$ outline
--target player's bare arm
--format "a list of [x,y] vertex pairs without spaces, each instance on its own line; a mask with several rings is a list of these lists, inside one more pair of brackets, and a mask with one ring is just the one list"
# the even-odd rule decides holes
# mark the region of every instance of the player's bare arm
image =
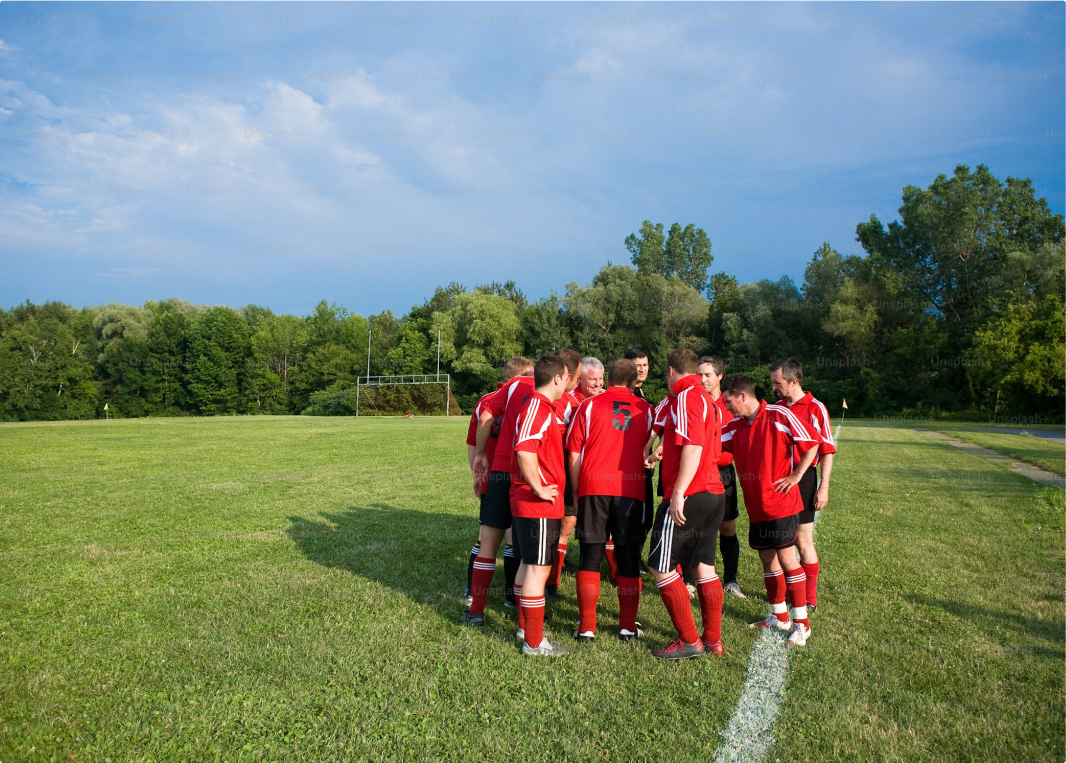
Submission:
[[544,486],[541,481],[539,471],[539,461],[536,453],[527,451],[516,451],[520,470],[524,479],[531,489],[541,500],[553,502],[557,499],[559,492],[558,486]]
[[575,495],[577,494],[578,487],[580,483],[579,479],[580,475],[581,458],[581,454],[573,451],[568,452],[568,471],[571,485]]
[[825,507],[828,503],[829,497],[829,486],[834,457],[834,454],[826,454],[821,457],[820,462],[820,480],[818,490],[816,496],[816,504],[815,509],[819,511]]
[[685,495],[699,467],[703,449],[700,445],[687,444],[682,447],[679,472],[673,488],[673,495],[670,501],[670,516],[678,526],[683,526],[686,521],[684,513]]
[[491,429],[493,418],[491,411],[486,410],[481,413],[476,433],[476,453],[472,465],[475,478],[479,480],[484,480],[488,476],[489,466],[486,451]]
[[817,447],[812,447],[804,453],[799,464],[789,476],[777,480],[773,483],[775,491],[781,493],[785,493],[800,482],[804,474],[812,464],[817,455]]

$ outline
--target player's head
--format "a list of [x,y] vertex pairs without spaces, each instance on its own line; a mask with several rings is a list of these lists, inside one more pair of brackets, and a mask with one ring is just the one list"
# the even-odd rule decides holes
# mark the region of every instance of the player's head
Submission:
[[634,361],[630,359],[623,358],[612,362],[609,369],[607,382],[609,387],[625,387],[631,389],[633,384],[637,381],[638,376],[637,367]]
[[505,383],[516,377],[531,374],[533,369],[533,363],[527,358],[523,356],[514,356],[505,363],[502,369],[502,381]]
[[634,361],[637,369],[637,381],[636,386],[639,386],[647,379],[649,371],[649,357],[647,351],[640,347],[632,347],[625,352],[624,359],[628,359]]
[[594,357],[586,357],[582,359],[582,366],[583,370],[580,379],[581,392],[587,397],[593,396],[602,392],[604,385],[604,367],[601,361]]
[[698,356],[689,348],[677,348],[670,352],[667,362],[667,380],[672,391],[674,386],[682,377],[697,373],[698,363]]
[[776,360],[770,367],[770,380],[773,388],[779,399],[793,399],[802,396],[802,366],[800,362],[791,357]]
[[567,388],[570,380],[569,371],[563,359],[557,355],[542,356],[534,366],[534,382],[536,391],[553,401],[559,400]]
[[579,378],[582,372],[582,359],[579,353],[571,348],[563,348],[556,353],[556,356],[560,357],[566,365],[568,371],[570,376],[570,383],[567,389],[568,392],[577,386]]
[[699,359],[697,373],[700,374],[702,383],[705,390],[711,395],[716,397],[720,391],[720,383],[725,371],[725,362],[720,358],[713,356],[704,356]]
[[726,406],[735,417],[750,416],[758,411],[760,403],[755,391],[755,385],[749,377],[737,373],[721,380],[720,387]]

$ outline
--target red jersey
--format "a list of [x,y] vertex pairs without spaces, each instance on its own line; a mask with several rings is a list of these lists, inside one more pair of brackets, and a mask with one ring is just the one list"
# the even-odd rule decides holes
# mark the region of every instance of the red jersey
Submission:
[[[512,515],[517,517],[559,519],[564,516],[564,499],[565,467],[560,423],[554,404],[544,395],[534,392],[520,412],[516,421],[516,431],[510,465],[511,475],[510,491]],[[543,501],[533,491],[522,475],[518,459],[519,452],[531,452],[537,454],[540,479],[544,487],[557,486],[558,494],[554,502]]]
[[800,512],[802,507],[798,484],[786,493],[779,493],[773,487],[774,482],[791,474],[793,470],[793,452],[797,450],[803,453],[819,444],[817,434],[813,434],[789,408],[760,401],[760,407],[750,422],[746,417],[737,417],[726,424],[722,434],[722,448],[734,453],[739,482],[743,492],[745,506],[751,521],[760,522],[787,517]]
[[700,461],[695,475],[685,492],[685,497],[702,492],[722,494],[724,489],[717,467],[721,449],[720,412],[702,386],[701,376],[691,373],[679,380],[674,389],[676,394],[671,403],[663,434],[663,458],[661,468],[664,498],[668,500],[672,497],[675,483],[679,473],[683,445],[695,445],[702,446]]
[[[797,415],[804,424],[814,429],[820,439],[818,454],[811,467],[817,466],[821,456],[836,453],[835,444],[832,437],[831,426],[828,411],[822,403],[813,397],[810,392],[806,392],[802,398],[794,403],[783,400],[778,401],[778,405],[784,405]],[[803,455],[794,452],[794,462],[797,466]]]
[[[479,423],[481,413],[495,392],[490,392],[480,398],[475,406],[468,429],[466,444],[472,446],[476,446],[476,433]],[[498,440],[497,422],[493,422],[486,446],[486,457],[491,465]],[[480,484],[480,493],[484,494],[487,487],[487,476]]]
[[577,400],[579,404],[584,401],[586,397],[580,389],[580,387],[576,387],[571,393],[573,397]]
[[572,392],[564,392],[559,400],[553,403],[559,420],[563,423],[560,430],[565,442],[566,431],[580,403]]
[[519,413],[534,392],[534,381],[532,376],[521,376],[513,379],[497,391],[489,401],[486,408],[499,423],[499,426],[493,425],[498,438],[496,449],[493,457],[490,461],[490,471],[509,471],[515,431],[515,423]]
[[668,394],[655,406],[653,416],[653,431],[657,437],[661,437],[663,433],[669,413],[669,409],[672,397]]
[[598,495],[628,497],[643,501],[645,496],[644,448],[653,424],[653,410],[645,401],[635,397],[624,387],[610,387],[600,394],[586,399],[580,406],[570,427],[565,449],[581,455],[578,497]]
[[[720,393],[718,398],[713,400],[714,404],[721,410],[721,423],[723,427],[728,422],[734,418],[733,414],[729,410],[724,401],[724,398]],[[719,457],[718,466],[723,467],[734,463],[734,456],[723,449]]]

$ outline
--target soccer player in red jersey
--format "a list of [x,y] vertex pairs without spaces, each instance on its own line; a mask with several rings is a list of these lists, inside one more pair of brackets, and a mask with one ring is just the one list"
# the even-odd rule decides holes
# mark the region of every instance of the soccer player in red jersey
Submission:
[[[717,464],[720,478],[725,489],[726,503],[725,516],[719,530],[720,546],[723,558],[724,582],[723,590],[740,598],[746,598],[737,582],[740,546],[737,538],[735,521],[739,515],[736,485],[736,473],[733,464],[734,459],[731,453],[723,451]],[[710,356],[703,356],[700,360],[698,369],[704,388],[721,411],[723,424],[734,418],[722,399],[720,383],[725,374],[725,364],[722,359]]]
[[[534,392],[533,368],[529,368],[524,374],[513,379],[495,392],[481,411],[476,436],[476,450],[473,467],[475,479],[487,482],[480,508],[481,535],[479,553],[475,560],[471,586],[471,603],[461,619],[464,624],[479,626],[484,625],[484,611],[489,588],[495,572],[496,555],[507,529],[511,527],[510,482],[511,476],[510,465],[517,415]],[[487,447],[494,427],[497,434],[496,448],[491,463],[487,456]],[[505,573],[508,562],[505,556]]]
[[[466,440],[467,444],[468,458],[472,473],[476,450],[476,435],[481,413],[489,400],[495,394],[495,390],[481,397],[473,410]],[[513,585],[518,566],[510,541],[510,530],[505,535],[506,541],[504,556],[505,576],[505,601],[513,607]],[[534,365],[526,357],[514,356],[505,363],[502,370],[502,381],[498,388],[503,386],[516,376],[526,373]],[[471,550],[465,596],[468,608],[472,602],[471,591],[474,563],[480,551],[480,527],[479,536]],[[474,494],[479,500],[483,499],[487,486],[487,479],[480,479],[474,476]],[[486,456],[491,462],[496,446],[498,435],[491,430],[486,448]]]
[[[673,394],[662,440],[662,466],[664,500],[657,511],[648,564],[678,635],[669,645],[653,650],[654,657],[671,660],[701,657],[707,650],[719,655],[723,653],[721,636],[722,587],[714,568],[717,533],[725,511],[724,490],[716,469],[721,447],[720,412],[702,387],[697,356],[690,349],[674,349],[668,357],[667,382]],[[692,615],[689,592],[677,570],[678,564],[694,569],[704,629],[702,636],[697,630]]]
[[511,464],[511,484],[510,491],[514,541],[521,563],[516,584],[516,595],[520,610],[520,631],[523,641],[522,653],[535,656],[556,656],[566,654],[566,648],[543,638],[545,606],[544,587],[551,571],[564,512],[563,489],[565,474],[563,439],[555,404],[564,393],[570,380],[566,363],[558,356],[545,356],[538,360],[534,368],[535,391],[517,416]]
[[[791,630],[788,640],[790,645],[804,645],[811,634],[806,605],[806,577],[797,555],[798,515],[802,508],[797,485],[815,458],[819,442],[817,434],[812,434],[796,415],[785,406],[767,404],[756,396],[754,385],[748,377],[735,375],[726,378],[721,385],[726,404],[736,418],[726,423],[722,435],[722,448],[733,453],[749,519],[749,545],[758,552],[764,568],[764,578],[772,612],[766,619],[750,626]],[[805,602],[793,608],[791,628],[786,600],[786,591],[794,604]],[[799,464],[794,464],[792,454],[798,450],[802,455]]]
[[646,402],[632,395],[631,387],[636,378],[636,365],[630,360],[621,359],[611,363],[607,389],[582,403],[569,429],[566,443],[572,484],[578,485],[577,537],[580,543],[580,563],[577,575],[577,597],[581,620],[573,637],[580,641],[592,641],[596,632],[596,611],[601,590],[600,568],[609,538],[614,542],[618,567],[619,637],[626,642],[643,635],[636,620],[641,592],[640,557],[645,536],[643,514],[652,508],[644,505],[644,451],[652,426],[652,409]]
[[584,357],[582,361],[582,373],[579,381],[580,401],[595,396],[603,392],[604,388],[604,367],[602,362],[594,357]]
[[[545,588],[545,598],[551,601],[557,599],[559,578],[566,559],[569,538],[575,528],[577,511],[571,484],[567,477],[564,489],[564,507],[565,511],[558,542],[558,550],[553,567]],[[565,441],[566,430],[580,403],[575,395],[583,369],[583,361],[579,353],[567,347],[556,352],[566,365],[570,378],[567,389],[555,404],[559,420],[562,422],[561,435]]]
[[[771,365],[770,381],[779,398],[779,403],[788,407],[806,424],[813,428],[822,437],[813,466],[805,472],[798,486],[800,491],[803,509],[799,515],[798,545],[801,563],[807,578],[807,606],[812,613],[817,607],[817,583],[820,567],[814,544],[814,529],[815,513],[828,505],[830,477],[836,451],[832,435],[830,419],[826,407],[811,394],[802,389],[802,365],[793,358],[784,358]],[[820,481],[816,473],[816,467],[820,467]]]

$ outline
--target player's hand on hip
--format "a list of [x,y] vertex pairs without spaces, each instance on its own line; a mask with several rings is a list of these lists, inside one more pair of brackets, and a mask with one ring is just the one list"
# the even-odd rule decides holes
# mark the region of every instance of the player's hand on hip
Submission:
[[554,485],[549,486],[542,486],[537,493],[538,497],[545,501],[549,501],[553,503],[557,500],[559,493],[559,488]]
[[786,493],[799,482],[800,478],[795,472],[793,474],[775,481],[773,484],[775,491],[782,493]]
[[684,512],[685,498],[683,495],[675,495],[670,500],[670,508],[669,513],[674,522],[679,526],[685,525],[686,520]]
[[816,502],[815,507],[816,511],[822,510],[828,503],[828,489],[823,490],[819,489],[816,495]]

